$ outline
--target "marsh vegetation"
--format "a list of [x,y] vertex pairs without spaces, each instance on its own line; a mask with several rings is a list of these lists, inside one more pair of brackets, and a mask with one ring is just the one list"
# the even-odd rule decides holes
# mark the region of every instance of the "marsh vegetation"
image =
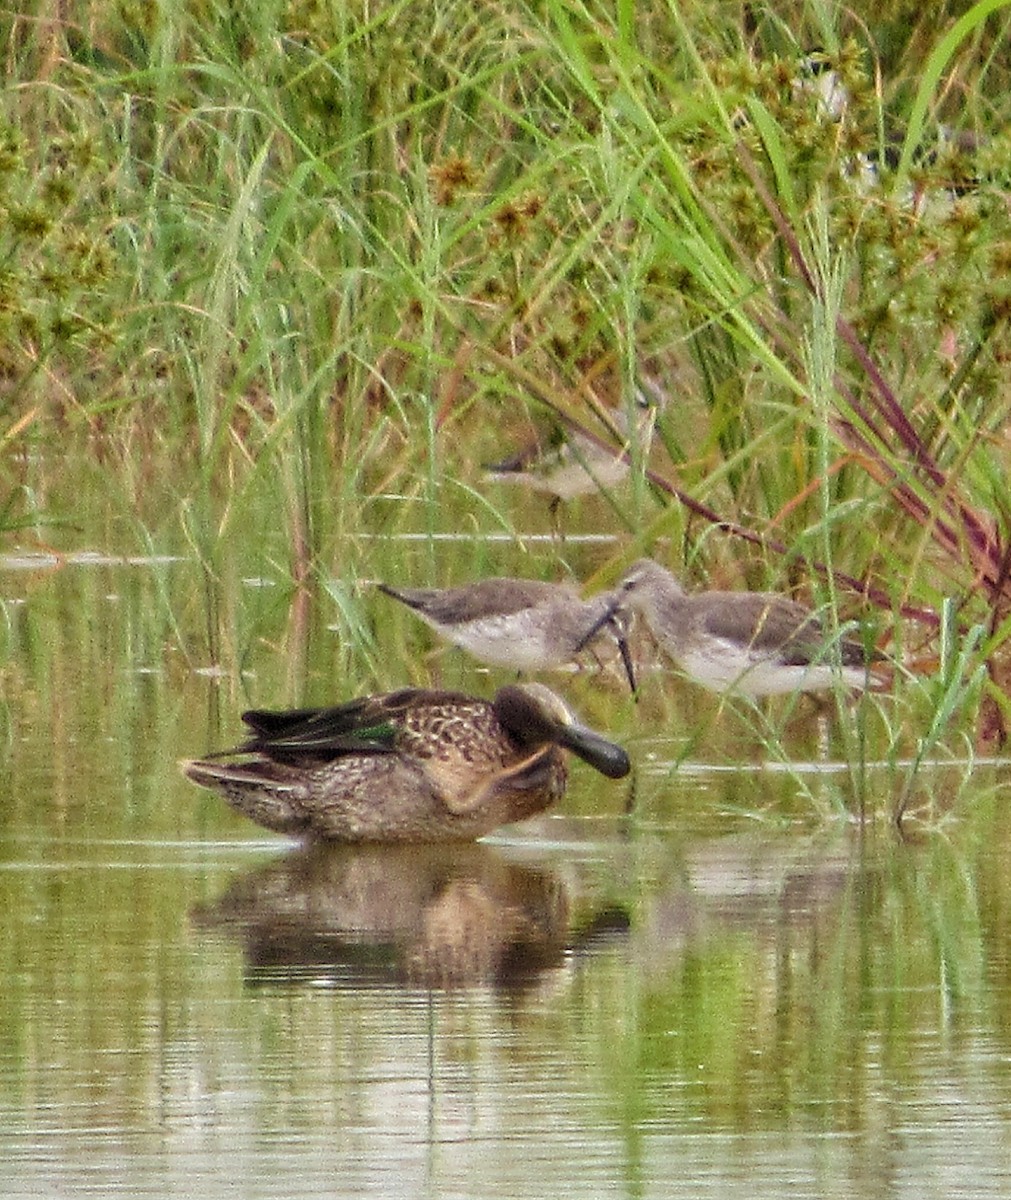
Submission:
[[[0,10],[0,582],[0,1146],[6,1195],[426,1195],[561,1196],[998,1195],[1006,1188],[1010,992],[1005,738],[1011,682],[1008,113],[1011,76],[1007,4],[616,3],[386,3],[28,2]],[[695,588],[772,589],[819,608],[839,636],[859,635],[905,665],[889,689],[816,711],[808,697],[778,697],[753,705],[711,694],[638,656],[639,701],[616,671],[549,675],[582,718],[628,748],[634,772],[612,783],[577,762],[556,811],[466,847],[297,848],[263,832],[181,778],[177,762],[237,742],[241,709],[328,703],[417,683],[490,696],[514,673],[485,672],[371,584],[434,588],[500,575],[576,583],[593,596],[650,554]],[[561,425],[604,486],[564,501],[488,478],[485,467]],[[629,429],[627,473],[613,458]]]
[[[819,4],[602,6],[551,0],[529,6],[282,4],[245,12],[211,3],[56,10],[43,3],[2,15],[6,64],[0,173],[0,372],[6,547],[195,555],[205,587],[184,599],[157,588],[167,655],[240,673],[260,635],[227,580],[259,578],[271,583],[270,605],[303,631],[310,598],[341,637],[327,669],[293,674],[289,698],[396,685],[425,669],[395,617],[378,633],[362,579],[440,586],[503,571],[502,537],[518,575],[610,583],[635,556],[652,551],[698,586],[773,588],[869,621],[880,646],[917,667],[849,725],[847,755],[917,759],[1000,749],[1005,740],[1011,673],[1007,475],[1009,238],[1006,13],[999,2],[953,7],[941,25],[907,4],[876,6],[872,34],[857,10],[835,20]],[[635,423],[643,394],[657,404],[656,437],[630,440],[628,481],[558,509],[486,481],[482,469],[546,423],[579,429],[606,445]],[[578,533],[612,533],[615,541],[587,548]]]

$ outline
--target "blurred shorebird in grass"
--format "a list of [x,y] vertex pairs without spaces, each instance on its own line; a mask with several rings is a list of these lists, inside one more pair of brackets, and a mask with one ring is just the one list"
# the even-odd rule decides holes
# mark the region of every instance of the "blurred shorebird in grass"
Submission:
[[409,607],[444,639],[460,647],[485,664],[513,669],[520,672],[538,672],[566,665],[601,638],[613,638],[618,647],[631,690],[635,690],[634,672],[626,640],[625,619],[612,593],[602,593],[584,601],[573,586],[511,577],[495,577],[447,589],[402,588],[379,582],[378,589]]
[[625,407],[607,408],[606,415],[612,437],[595,437],[580,427],[556,425],[548,442],[533,441],[501,461],[486,465],[484,479],[488,482],[512,484],[549,496],[553,516],[561,502],[602,491],[611,491],[628,477],[633,453],[646,459],[652,442],[660,399],[657,389],[651,387],[650,391],[636,390],[632,419]]
[[354,700],[336,707],[277,712],[253,711],[242,714],[252,736],[236,749],[182,764],[190,781],[220,793],[233,808],[268,829],[302,838],[338,841],[415,843],[475,839],[506,823],[525,819],[549,807],[564,794],[568,775],[562,749],[572,751],[608,779],[627,776],[631,766],[625,750],[578,722],[563,701],[543,684],[503,686],[491,702],[455,692],[408,689]]

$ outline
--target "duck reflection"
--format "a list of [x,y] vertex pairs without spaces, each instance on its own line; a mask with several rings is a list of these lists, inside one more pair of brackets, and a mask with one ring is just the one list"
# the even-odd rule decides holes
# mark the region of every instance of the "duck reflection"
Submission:
[[355,847],[320,844],[307,846],[237,879],[217,901],[194,910],[193,917],[199,927],[226,930],[244,939],[249,983],[325,983],[343,988],[390,984],[436,988],[452,988],[483,984],[505,989],[529,986],[564,961],[570,914],[568,891],[557,874],[549,868],[512,863],[487,844]]

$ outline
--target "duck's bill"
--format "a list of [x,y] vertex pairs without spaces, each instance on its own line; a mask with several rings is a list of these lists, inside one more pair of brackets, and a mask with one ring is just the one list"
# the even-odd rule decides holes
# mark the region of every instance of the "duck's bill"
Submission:
[[587,727],[576,724],[564,729],[558,742],[577,755],[596,770],[608,778],[617,779],[623,778],[630,772],[631,764],[628,755],[624,749]]

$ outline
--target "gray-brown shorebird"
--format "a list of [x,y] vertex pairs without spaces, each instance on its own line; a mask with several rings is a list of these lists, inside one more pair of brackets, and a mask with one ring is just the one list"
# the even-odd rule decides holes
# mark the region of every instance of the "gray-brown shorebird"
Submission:
[[528,673],[556,668],[574,660],[598,635],[607,633],[616,640],[631,689],[636,690],[633,667],[625,635],[625,623],[613,593],[602,593],[584,601],[574,587],[564,584],[508,577],[496,577],[445,589],[400,588],[379,582],[379,590],[405,604],[441,636],[486,664]]
[[693,680],[715,693],[733,692],[750,697],[828,689],[840,685],[851,688],[866,688],[871,680],[870,668],[884,656],[853,637],[833,637],[813,611],[777,593],[714,591],[688,594],[670,572],[652,560],[644,559],[632,565],[614,592],[618,605],[640,614],[662,650]]
[[506,459],[486,466],[486,482],[517,484],[551,497],[553,509],[561,502],[602,490],[612,490],[624,481],[630,470],[629,455],[634,443],[643,457],[648,454],[654,433],[658,403],[642,390],[636,393],[634,416],[630,434],[628,417],[624,408],[610,409],[609,418],[621,440],[617,445],[604,445],[576,429],[558,429],[556,438],[547,444],[531,442]]
[[[236,749],[182,764],[185,775],[196,784],[219,792],[232,807],[268,829],[302,838],[354,842],[425,842],[475,839],[506,823],[522,820],[549,807],[563,795],[568,777],[562,749],[570,750],[607,777],[618,779],[630,772],[629,758],[623,749],[577,721],[562,699],[541,683],[503,686],[491,702],[455,692],[408,689],[353,700],[336,707],[277,712],[253,711],[242,714],[252,736]],[[240,762],[220,761],[238,755]]]

